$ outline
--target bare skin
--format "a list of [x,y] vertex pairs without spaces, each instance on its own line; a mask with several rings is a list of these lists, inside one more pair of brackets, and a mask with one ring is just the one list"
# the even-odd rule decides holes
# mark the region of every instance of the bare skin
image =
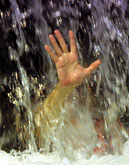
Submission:
[[[85,68],[79,64],[79,60],[78,60],[76,43],[73,31],[69,31],[70,45],[70,52],[64,40],[64,39],[59,30],[55,30],[55,35],[58,41],[58,44],[55,39],[54,35],[49,35],[49,38],[53,47],[54,51],[47,45],[44,46],[46,50],[54,62],[56,66],[59,81],[52,93],[48,96],[44,103],[42,103],[35,107],[36,111],[34,119],[35,119],[36,131],[37,138],[39,142],[39,147],[43,146],[43,140],[41,139],[46,139],[53,132],[51,132],[56,124],[55,121],[56,120],[60,117],[61,113],[61,108],[64,104],[66,99],[78,85],[79,85],[98,68],[102,61],[98,60],[97,60],[91,64],[88,68]],[[43,134],[42,132],[43,129]]]
[[55,30],[54,32],[56,37],[58,41],[58,44],[57,42],[54,36],[55,35],[49,35],[49,38],[53,47],[54,51],[53,53],[52,49],[47,45],[45,45],[45,48],[48,53],[56,65],[59,82],[56,87],[53,91],[47,98],[45,101],[44,106],[44,111],[50,120],[50,121],[55,119],[59,117],[60,115],[61,107],[65,102],[66,99],[78,85],[79,85],[97,69],[101,63],[101,61],[99,60],[97,60],[90,65],[89,67],[85,68],[79,64],[79,60],[78,60],[76,43],[74,35],[75,34],[71,31],[69,31],[70,47],[70,51],[69,51],[65,41],[59,30]]
[[66,86],[73,85],[77,86],[83,82],[87,77],[91,75],[93,71],[94,71],[98,68],[101,63],[101,61],[99,60],[97,60],[90,65],[89,67],[85,68],[79,64],[79,60],[78,60],[76,43],[74,35],[75,34],[71,31],[69,31],[70,45],[70,52],[64,40],[64,39],[59,30],[55,30],[55,35],[59,43],[59,45],[58,45],[54,36],[53,35],[49,35],[49,38],[53,47],[55,52],[54,53],[48,45],[45,45],[45,49],[51,57],[55,64],[57,69],[58,77],[59,81],[62,86]]
[[[90,65],[90,66],[86,68],[80,65],[77,53],[76,41],[75,40],[74,33],[71,31],[69,31],[70,46],[70,50],[68,50],[68,48],[64,39],[59,30],[55,30],[53,35],[49,35],[49,38],[53,47],[54,51],[51,49],[49,45],[44,45],[45,49],[52,59],[56,66],[59,81],[57,85],[53,91],[47,98],[44,103],[42,103],[37,107],[38,111],[36,111],[37,113],[35,116],[36,130],[36,134],[39,140],[39,146],[42,146],[42,139],[46,139],[46,137],[49,137],[52,132],[54,127],[56,124],[56,120],[60,117],[61,113],[61,108],[65,102],[66,99],[78,85],[79,85],[87,78],[100,66],[101,62],[100,60],[97,60]],[[105,152],[107,146],[105,145],[104,140],[102,133],[99,128],[96,128],[100,141],[103,142],[103,146],[99,148],[100,147],[96,147],[93,151],[101,153]],[[78,124],[76,118],[75,116],[74,118],[74,114],[71,114],[71,122],[76,128]],[[78,144],[73,144],[74,148],[78,148]],[[41,125],[43,128],[43,135],[42,132]],[[56,40],[56,38],[58,40],[58,44]],[[91,100],[93,104],[93,99],[91,99]]]

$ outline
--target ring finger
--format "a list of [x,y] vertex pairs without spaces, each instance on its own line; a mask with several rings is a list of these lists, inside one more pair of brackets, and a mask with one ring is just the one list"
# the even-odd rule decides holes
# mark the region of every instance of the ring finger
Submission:
[[56,40],[54,36],[53,35],[49,35],[49,38],[53,47],[55,51],[58,56],[61,56],[63,53],[60,48],[59,45],[58,45]]

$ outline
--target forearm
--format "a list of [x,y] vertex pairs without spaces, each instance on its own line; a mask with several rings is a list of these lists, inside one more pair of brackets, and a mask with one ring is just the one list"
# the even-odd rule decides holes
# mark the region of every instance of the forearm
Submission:
[[43,121],[45,125],[49,124],[60,117],[61,110],[61,106],[62,108],[67,98],[72,92],[75,88],[76,87],[75,85],[69,86],[62,86],[59,82],[56,86],[56,87],[53,91],[47,98],[44,103],[41,103],[39,104],[35,107],[33,108],[37,111],[35,111],[35,115],[36,115],[40,116],[37,118],[36,116],[35,121],[37,124],[39,120],[39,118]]
[[[61,107],[64,105],[65,101],[67,98],[72,92],[75,88],[77,86],[62,86],[59,82],[56,87],[53,91],[47,98],[44,103],[39,104],[34,108],[35,110],[35,114],[34,112],[35,117],[34,118],[36,129],[36,135],[39,140],[43,138],[45,139],[48,134],[50,134],[50,131],[51,133],[53,129],[56,124],[56,120],[58,121],[59,118],[61,114]],[[43,130],[43,134],[42,132]]]
[[46,115],[47,115],[49,119],[53,120],[59,117],[60,116],[61,108],[64,104],[66,99],[72,92],[75,88],[76,87],[75,85],[69,86],[62,86],[59,82],[56,87],[50,95],[49,95],[44,104],[44,111]]

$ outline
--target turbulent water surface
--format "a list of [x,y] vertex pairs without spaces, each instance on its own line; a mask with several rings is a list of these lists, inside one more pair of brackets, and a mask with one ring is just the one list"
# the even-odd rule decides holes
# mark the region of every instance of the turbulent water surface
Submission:
[[[13,165],[18,164],[94,164],[116,164],[129,163],[128,159],[127,143],[125,143],[128,137],[129,121],[129,49],[129,0],[25,0],[1,0],[0,3],[0,150],[1,148],[0,161],[4,164],[9,163]],[[33,108],[39,103],[43,103],[44,101],[54,88],[58,80],[55,67],[51,59],[44,49],[44,44],[50,44],[48,35],[54,32],[55,29],[59,29],[69,45],[68,34],[68,30],[73,30],[75,35],[78,49],[78,54],[79,60],[82,65],[87,66],[97,59],[102,59],[102,65],[86,82],[76,89],[68,100],[70,100],[63,109],[59,118],[55,121],[56,125],[52,135],[45,139],[47,144],[44,147],[44,141],[36,135],[36,121],[40,126],[40,137],[44,135],[42,122],[33,116],[38,112]],[[99,157],[92,156],[95,147],[103,145],[104,141],[106,148],[105,154],[124,154],[119,156],[107,155]],[[98,121],[102,121],[101,129],[100,133],[103,133],[101,137],[102,142],[95,129]],[[72,116],[78,120],[78,127],[73,127],[69,120]],[[22,153],[11,152],[11,154],[4,153],[13,149],[23,151],[27,149],[34,150],[35,152],[26,151]],[[44,148],[45,155],[37,152],[40,148]],[[78,161],[70,163],[69,159],[72,160],[78,159]],[[123,143],[127,145],[122,153]],[[79,152],[75,151],[81,145]],[[54,153],[48,153],[53,149]],[[62,160],[61,157],[67,157]]]
[[44,154],[40,154],[39,152],[26,151],[22,152],[23,153],[13,151],[9,154],[3,151],[0,151],[0,159],[1,165],[119,165],[128,165],[129,163],[129,140],[124,146],[122,155],[112,155],[98,156],[94,155],[89,159],[87,159],[83,157],[80,155],[78,155],[78,160],[74,161],[70,161],[69,159],[64,157],[62,160],[59,156],[59,153],[55,152],[55,153]]

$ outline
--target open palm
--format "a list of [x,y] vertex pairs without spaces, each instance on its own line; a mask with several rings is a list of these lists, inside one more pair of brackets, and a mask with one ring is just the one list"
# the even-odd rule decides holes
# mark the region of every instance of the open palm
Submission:
[[79,60],[78,60],[76,43],[74,35],[75,34],[71,31],[69,31],[70,45],[70,51],[69,51],[64,39],[59,30],[55,30],[55,35],[57,39],[59,43],[59,45],[57,42],[54,36],[54,35],[49,35],[49,38],[53,47],[55,52],[54,53],[48,45],[45,45],[45,48],[48,53],[51,57],[56,65],[58,76],[59,81],[62,85],[67,86],[72,85],[76,85],[80,84],[95,70],[96,70],[101,63],[101,61],[99,60],[97,60],[90,65],[89,67],[85,68],[79,64]]

